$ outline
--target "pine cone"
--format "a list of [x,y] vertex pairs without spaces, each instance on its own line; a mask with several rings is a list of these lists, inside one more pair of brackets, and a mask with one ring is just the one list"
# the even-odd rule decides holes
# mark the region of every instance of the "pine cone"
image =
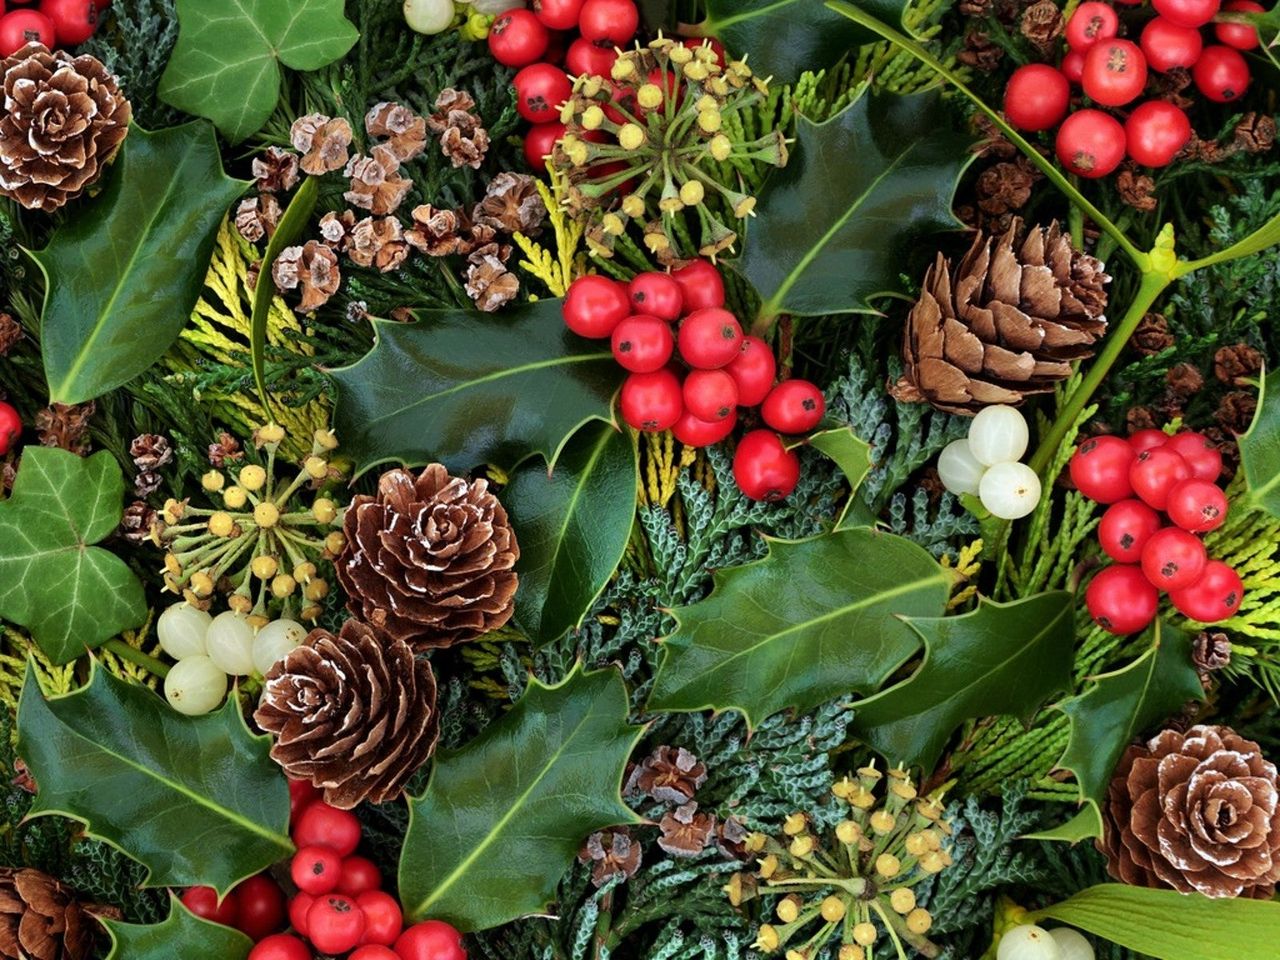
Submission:
[[900,402],[927,402],[944,411],[970,416],[989,404],[1021,404],[1029,395],[1047,392],[1071,373],[1071,361],[1091,355],[1094,342],[1105,332],[1106,276],[1099,260],[1075,250],[1055,222],[1047,228],[1031,228],[1017,250],[1013,244],[1021,223],[1016,220],[998,240],[979,233],[969,250],[953,268],[941,254],[926,274],[921,295],[904,326],[903,351],[905,374],[890,391]]
[[70,404],[54,403],[36,413],[34,423],[41,446],[57,447],[82,456],[89,452],[90,442],[86,436],[89,420],[97,409],[93,400],[82,404]]
[[450,476],[444,465],[431,464],[416,477],[404,469],[394,469],[381,476],[376,497],[357,495],[345,514],[344,528],[347,544],[336,564],[337,576],[347,594],[349,611],[392,639],[403,640],[421,648],[446,647],[475,638],[506,623],[512,614],[517,577],[513,569],[520,552],[506,513],[483,479],[470,482]]
[[352,227],[348,242],[347,254],[351,261],[362,267],[373,267],[384,273],[399,269],[410,253],[410,247],[406,241],[401,223],[394,217],[389,216],[380,218],[366,217]]
[[402,641],[380,637],[365,624],[349,619],[336,637],[318,628],[266,674],[263,696],[254,716],[259,726],[277,736],[270,754],[291,778],[307,780],[323,790],[326,803],[349,810],[364,800],[379,804],[399,797],[408,779],[433,753],[439,732],[435,678],[428,661],[415,658],[412,648]]
[[91,955],[95,937],[93,921],[83,908],[57,880],[35,869],[4,867],[0,869],[0,956],[8,960],[81,960]]
[[4,76],[5,114],[0,120],[0,192],[30,209],[52,212],[78,196],[98,179],[105,165],[112,159],[128,132],[132,109],[112,74],[96,58],[86,55],[74,57],[62,51],[52,53],[39,43],[29,43],[0,64]]
[[1263,758],[1260,747],[1223,726],[1196,726],[1183,733],[1166,729],[1146,743],[1128,747],[1108,789],[1104,813],[1104,836],[1098,845],[1107,858],[1110,875],[1128,884],[1199,893],[1209,897],[1271,898],[1280,879],[1280,787],[1275,766]]
[[406,162],[424,153],[427,135],[425,119],[400,104],[388,102],[379,102],[365,116],[366,129],[370,136],[376,138],[387,138],[385,144],[399,161]]
[[528,235],[539,229],[545,219],[547,211],[536,185],[537,181],[530,175],[501,172],[488,185],[485,196],[475,207],[473,213],[474,221],[508,234],[520,233]]
[[500,244],[492,243],[470,254],[466,278],[465,289],[480,311],[492,313],[514,298],[519,293],[519,278],[508,270],[499,254]]
[[355,155],[347,164],[343,174],[351,180],[351,188],[343,197],[354,206],[367,210],[377,216],[386,216],[394,212],[403,201],[414,184],[399,173],[400,161],[388,145],[374,146],[371,156]]
[[24,337],[24,332],[20,323],[7,313],[0,313],[0,357],[5,357]]

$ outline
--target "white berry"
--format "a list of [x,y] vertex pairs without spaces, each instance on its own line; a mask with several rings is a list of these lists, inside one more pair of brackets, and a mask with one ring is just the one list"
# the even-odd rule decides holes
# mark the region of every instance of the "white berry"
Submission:
[[1089,940],[1074,928],[1066,927],[1060,927],[1049,930],[1050,935],[1058,946],[1061,956],[1061,960],[1095,960],[1095,952]]
[[1045,930],[1035,925],[1028,924],[1011,929],[1001,937],[997,953],[997,960],[1062,960],[1062,953],[1054,938]]
[[207,654],[224,673],[235,676],[251,674],[254,669],[253,648],[254,632],[245,615],[232,611],[226,611],[214,618],[206,635]]
[[185,715],[196,716],[207,714],[221,703],[226,694],[228,678],[224,671],[218,667],[210,657],[202,655],[187,656],[174,665],[165,679],[164,690],[167,701],[174,710]]
[[161,648],[177,661],[186,657],[206,654],[206,635],[213,618],[208,613],[197,608],[183,600],[168,607],[158,618],[156,629]]
[[1025,453],[1030,439],[1027,421],[1017,409],[1006,405],[996,405],[983,408],[972,420],[968,435],[968,441],[972,454],[979,462],[989,466],[1001,463],[1019,461]]
[[941,481],[946,489],[954,495],[977,495],[981,479],[987,467],[975,459],[970,450],[969,443],[965,438],[951,442],[939,454],[937,468]]
[[264,675],[281,659],[304,640],[308,633],[307,629],[297,622],[286,619],[274,621],[259,629],[254,639],[252,648],[254,667],[257,673]]
[[979,496],[984,507],[999,519],[1016,520],[1028,515],[1036,508],[1041,496],[1041,483],[1035,472],[1028,465],[1012,462],[997,464],[988,468],[980,483]]
[[455,20],[456,10],[453,0],[405,0],[403,7],[404,18],[408,26],[415,32],[428,35],[438,34],[449,28]]

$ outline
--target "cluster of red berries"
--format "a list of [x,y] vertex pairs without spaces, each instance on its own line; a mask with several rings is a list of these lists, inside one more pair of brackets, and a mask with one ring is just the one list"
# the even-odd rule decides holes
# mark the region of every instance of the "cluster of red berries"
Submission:
[[599,275],[583,276],[571,284],[563,306],[564,323],[575,333],[591,339],[610,338],[614,358],[629,374],[621,389],[620,406],[623,419],[635,429],[647,432],[672,431],[677,440],[692,447],[706,447],[726,439],[738,424],[738,409],[760,407],[760,417],[770,429],[752,430],[740,439],[734,459],[734,477],[745,495],[754,500],[779,500],[791,494],[799,480],[799,459],[778,434],[795,435],[811,432],[823,417],[826,408],[821,391],[807,380],[787,379],[775,384],[776,362],[770,346],[760,338],[744,334],[737,318],[725,308],[724,282],[715,266],[702,258],[670,273],[641,272],[628,285]]
[[[77,45],[86,41],[95,33],[104,11],[112,0],[40,0],[36,9],[16,9],[4,14],[5,0],[0,0],[0,53],[0,57],[8,57],[30,42],[38,42],[50,49]],[[10,4],[23,6],[35,0],[9,0]]]
[[1156,615],[1161,590],[1167,592],[1174,607],[1189,619],[1204,623],[1218,622],[1236,613],[1243,598],[1243,584],[1237,573],[1225,563],[1209,558],[1200,535],[1220,527],[1227,517],[1228,501],[1216,482],[1222,469],[1221,454],[1205,435],[1184,430],[1171,437],[1156,429],[1145,429],[1126,439],[1103,435],[1081,442],[1069,465],[1070,478],[1085,497],[1108,505],[1097,532],[1102,550],[1115,562],[1096,575],[1086,589],[1086,604],[1095,623],[1112,633],[1126,635],[1145,629]]
[[[459,931],[443,921],[426,921],[404,929],[401,909],[396,899],[381,889],[382,877],[375,863],[355,853],[361,839],[361,827],[355,815],[322,802],[319,791],[305,781],[290,781],[292,836],[298,850],[290,865],[290,876],[299,891],[286,903],[281,887],[265,874],[246,879],[220,902],[213,888],[191,887],[182,896],[183,903],[197,916],[241,930],[256,942],[248,960],[314,960],[314,956],[348,955],[348,960],[467,960]],[[293,933],[279,933],[287,918]]]
[[[1250,0],[1151,0],[1156,14],[1143,25],[1138,43],[1118,37],[1120,19],[1111,3],[1087,0],[1077,7],[1064,29],[1068,49],[1058,69],[1048,64],[1027,64],[1014,72],[1005,90],[1004,111],[1009,122],[1021,131],[1036,132],[1058,127],[1055,146],[1058,159],[1068,171],[1090,179],[1108,175],[1127,157],[1144,166],[1163,167],[1171,163],[1192,137],[1191,123],[1181,107],[1162,99],[1148,99],[1132,108],[1122,122],[1103,108],[1126,108],[1145,92],[1149,70],[1163,74],[1176,68],[1189,69],[1198,92],[1213,102],[1232,102],[1244,94],[1252,76],[1242,52],[1260,45],[1256,29],[1245,22],[1212,22],[1215,43],[1205,44],[1201,31],[1222,11],[1234,13],[1263,12],[1263,6]],[[1079,85],[1095,106],[1069,112],[1072,84]],[[1117,0],[1131,6],[1142,0]]]

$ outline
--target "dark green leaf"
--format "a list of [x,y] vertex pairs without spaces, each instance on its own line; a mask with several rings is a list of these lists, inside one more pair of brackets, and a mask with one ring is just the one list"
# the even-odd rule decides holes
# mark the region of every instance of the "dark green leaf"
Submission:
[[118,463],[106,450],[84,459],[61,449],[32,446],[24,450],[11,496],[0,503],[0,616],[27,628],[36,644],[55,664],[67,663],[126,629],[138,626],[146,619],[147,607],[142,584],[124,562],[108,550],[93,546],[115,532],[123,514],[124,480]]
[[77,403],[93,399],[135,378],[165,352],[181,332],[199,296],[219,227],[230,203],[244,191],[245,184],[224,175],[214,131],[207,123],[196,122],[152,133],[132,127],[99,198],[78,207],[56,231],[46,249],[31,254],[46,277],[46,294],[41,325],[41,346],[51,402]]
[[766,181],[742,257],[733,265],[752,282],[762,299],[761,315],[771,317],[783,313],[810,315],[871,311],[867,299],[897,287],[906,254],[921,235],[958,226],[950,206],[957,180],[970,159],[969,140],[954,131],[954,111],[944,106],[937,92],[909,96],[864,94],[838,115],[821,124],[799,119],[796,146],[788,166]]
[[857,437],[849,425],[821,430],[811,435],[806,442],[823,453],[834,462],[844,475],[850,486],[850,494],[837,523],[838,529],[856,525],[848,522],[850,509],[857,499],[856,494],[871,467],[871,448],[866,442]]
[[28,670],[18,710],[18,750],[40,787],[30,815],[60,814],[84,821],[89,834],[113,844],[148,868],[148,886],[209,885],[223,892],[294,852],[288,835],[289,797],[285,779],[268,754],[270,738],[253,736],[245,725],[236,696],[217,712],[197,719],[179,715],[154,691],[116,678],[95,665],[88,685],[73,693],[45,700],[32,670]]
[[339,59],[351,49],[359,35],[354,25],[343,16],[343,0],[177,0],[178,40],[159,84],[160,99],[183,111],[212,120],[227,139],[236,144],[258,131],[269,119],[279,99],[281,64],[297,71],[315,70]]
[[715,589],[705,601],[673,611],[680,625],[663,643],[664,654],[647,707],[651,711],[739,710],[751,726],[787,707],[810,709],[839,694],[874,691],[920,647],[918,638],[899,616],[941,616],[951,583],[949,575],[922,548],[900,537],[859,527],[799,542],[771,541],[769,555],[760,561],[715,573]]
[[616,569],[626,549],[635,516],[638,469],[635,444],[630,435],[607,424],[592,423],[575,433],[550,474],[541,459],[530,460],[516,472],[502,498],[516,531],[521,554],[517,567],[519,587],[516,597],[516,619],[527,635],[538,643],[550,641],[577,627]]
[[610,420],[609,403],[622,375],[609,350],[592,349],[564,327],[558,300],[544,300],[495,314],[461,310],[419,311],[416,323],[375,322],[378,339],[372,351],[356,364],[334,372],[340,391],[337,418],[337,434],[362,471],[391,460],[414,464],[437,461],[459,472],[490,461],[509,468],[538,452],[552,464],[566,439],[589,419]]
[[583,839],[598,828],[641,820],[620,799],[621,782],[627,760],[643,729],[627,725],[628,699],[626,687],[616,669],[584,674],[577,666],[561,684],[548,688],[532,677],[527,692],[514,708],[462,749],[438,755],[425,795],[410,800],[410,822],[400,862],[399,889],[407,920],[442,919],[465,931],[485,929],[546,909]]
[[1280,518],[1280,395],[1268,392],[1264,373],[1259,379],[1259,398],[1255,416],[1247,432],[1239,438],[1241,465],[1245,476],[1249,499],[1258,507]]
[[925,658],[919,670],[905,682],[854,706],[854,725],[863,740],[890,761],[922,766],[926,773],[932,771],[951,733],[965,720],[1011,713],[1027,721],[1052,694],[1070,690],[1074,635],[1072,594],[1054,591],[1007,604],[981,599],[977,609],[962,616],[906,620],[926,644]]
[[182,960],[245,960],[253,946],[252,940],[236,929],[198,918],[188,911],[175,896],[171,896],[169,916],[160,924],[132,924],[106,918],[102,920],[112,940],[112,948],[106,960],[172,960],[180,953]]

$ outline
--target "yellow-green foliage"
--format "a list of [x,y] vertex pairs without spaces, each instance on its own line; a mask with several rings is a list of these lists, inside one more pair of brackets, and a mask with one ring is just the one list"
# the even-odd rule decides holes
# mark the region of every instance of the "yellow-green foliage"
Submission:
[[551,168],[552,183],[550,187],[542,180],[534,181],[547,209],[554,247],[550,250],[521,233],[516,233],[513,239],[525,256],[517,265],[540,281],[554,297],[563,297],[574,278],[587,272],[586,254],[579,249],[584,233],[584,225],[569,218],[563,205],[564,177]]

